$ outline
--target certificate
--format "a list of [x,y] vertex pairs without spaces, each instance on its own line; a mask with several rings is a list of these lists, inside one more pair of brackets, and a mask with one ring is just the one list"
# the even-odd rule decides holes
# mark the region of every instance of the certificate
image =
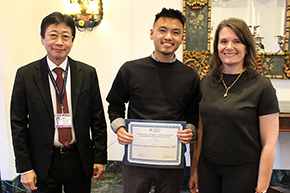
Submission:
[[126,128],[127,132],[134,135],[133,142],[125,146],[125,150],[124,163],[128,165],[136,165],[146,167],[171,168],[184,168],[184,147],[176,135],[177,131],[185,129],[186,122],[182,121],[157,121],[126,119]]

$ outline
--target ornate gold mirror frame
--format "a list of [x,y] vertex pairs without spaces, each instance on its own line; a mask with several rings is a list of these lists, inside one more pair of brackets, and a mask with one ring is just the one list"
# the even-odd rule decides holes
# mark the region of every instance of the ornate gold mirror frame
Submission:
[[[210,50],[211,36],[210,38],[211,30],[211,0],[183,0],[183,11],[186,18],[186,24],[185,31],[186,37],[183,44],[183,62],[197,70],[201,78],[209,72],[209,60],[211,55]],[[274,53],[258,53],[257,57],[258,71],[262,74],[270,78],[283,79],[290,79],[290,61],[289,40],[290,18],[290,0],[286,0],[287,2],[287,14],[285,26],[285,41],[284,48],[283,52]]]

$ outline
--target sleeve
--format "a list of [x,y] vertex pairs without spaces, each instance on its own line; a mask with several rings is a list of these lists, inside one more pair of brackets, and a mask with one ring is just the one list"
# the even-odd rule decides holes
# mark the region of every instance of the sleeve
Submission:
[[18,173],[22,173],[33,169],[33,165],[31,159],[29,151],[29,120],[26,96],[25,80],[20,70],[17,70],[16,76],[12,93],[11,103],[10,110],[10,118],[12,135],[13,145],[15,155],[16,167]]
[[192,81],[191,94],[191,96],[187,104],[186,105],[184,112],[185,117],[185,121],[188,123],[190,123],[195,126],[195,129],[198,128],[199,114],[199,110],[200,92],[200,80],[198,75],[195,71],[194,76],[194,77]]
[[108,111],[109,116],[111,124],[114,120],[115,120],[119,118],[125,119],[125,109],[126,109],[125,105],[128,101],[129,99],[129,95],[128,82],[126,78],[130,77],[129,76],[126,72],[126,67],[122,66],[118,72],[114,81],[106,99],[109,104]]
[[102,164],[106,164],[107,162],[107,128],[104,113],[99,85],[96,71],[94,68],[94,72],[91,80],[92,90],[91,102],[92,106],[91,115],[91,122],[90,126],[91,126],[93,142],[95,146],[95,153],[94,162],[97,163]]
[[259,84],[260,86],[263,85],[262,87],[263,89],[260,95],[259,104],[258,102],[258,107],[257,112],[258,110],[258,115],[261,116],[265,115],[279,112],[279,108],[278,101],[276,94],[276,91],[271,82],[268,78],[264,77],[264,80]]

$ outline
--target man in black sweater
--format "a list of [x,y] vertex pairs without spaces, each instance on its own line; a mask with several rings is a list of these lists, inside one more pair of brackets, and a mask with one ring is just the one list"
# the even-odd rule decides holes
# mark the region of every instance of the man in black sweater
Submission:
[[[161,12],[156,15],[153,27],[150,32],[150,37],[154,44],[155,50],[150,56],[132,61],[126,62],[120,69],[114,81],[111,89],[107,97],[109,104],[109,115],[112,129],[117,134],[119,143],[123,145],[129,145],[133,140],[133,135],[127,132],[125,128],[125,104],[129,102],[127,119],[183,121],[186,121],[186,129],[177,132],[177,136],[181,143],[186,144],[192,141],[196,136],[196,130],[198,122],[199,113],[198,109],[199,97],[199,77],[196,71],[180,62],[175,56],[175,52],[182,43],[185,35],[183,32],[185,19],[181,12],[177,10],[163,8]],[[129,193],[149,192],[153,181],[155,184],[155,193],[162,192],[179,193],[181,188],[184,175],[184,166],[182,169],[162,168],[155,168],[126,165],[123,164],[123,192]]]

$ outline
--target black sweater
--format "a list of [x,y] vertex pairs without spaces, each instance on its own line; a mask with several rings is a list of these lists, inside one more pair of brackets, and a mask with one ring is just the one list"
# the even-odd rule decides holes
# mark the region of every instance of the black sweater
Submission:
[[177,60],[172,63],[160,63],[149,57],[148,57],[127,62],[121,67],[114,81],[111,89],[107,97],[107,101],[109,102],[109,115],[111,122],[118,118],[125,118],[125,103],[129,102],[127,118],[134,119],[159,120],[185,121],[194,125],[197,127],[199,114],[198,108],[199,100],[199,77],[196,71]]

